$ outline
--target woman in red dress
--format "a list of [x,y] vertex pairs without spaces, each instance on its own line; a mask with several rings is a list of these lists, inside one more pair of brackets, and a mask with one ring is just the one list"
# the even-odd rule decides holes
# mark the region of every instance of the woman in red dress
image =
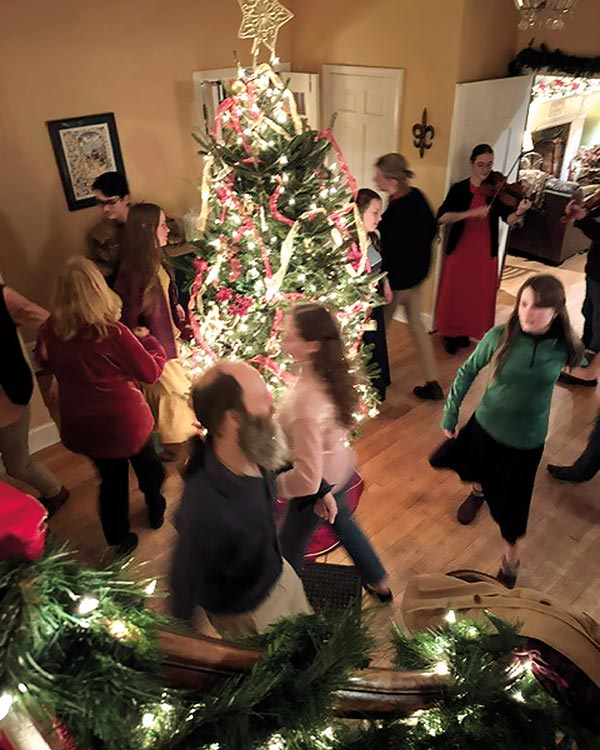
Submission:
[[436,328],[443,337],[446,351],[453,355],[459,348],[469,346],[470,338],[480,340],[488,329],[494,326],[497,287],[498,283],[498,221],[500,217],[511,226],[519,223],[531,204],[527,199],[522,200],[514,211],[499,201],[484,197],[480,185],[491,173],[494,160],[493,149],[487,144],[478,144],[471,153],[471,177],[452,185],[438,213],[438,223],[451,225],[446,238],[445,254],[436,313]]

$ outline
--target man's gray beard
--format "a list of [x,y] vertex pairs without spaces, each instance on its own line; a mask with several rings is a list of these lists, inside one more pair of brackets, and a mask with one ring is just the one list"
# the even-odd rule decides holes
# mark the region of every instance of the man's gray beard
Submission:
[[239,446],[249,460],[270,471],[274,471],[286,464],[286,446],[282,431],[277,421],[272,417],[261,417],[245,414],[241,425],[238,438]]

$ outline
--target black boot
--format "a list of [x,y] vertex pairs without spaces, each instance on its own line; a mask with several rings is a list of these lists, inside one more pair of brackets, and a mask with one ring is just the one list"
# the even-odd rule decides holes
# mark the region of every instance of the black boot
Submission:
[[155,530],[160,528],[164,522],[164,517],[166,506],[166,499],[161,495],[151,498],[146,496],[146,501],[148,509],[148,519],[150,527]]
[[457,351],[459,347],[458,345],[458,341],[456,337],[444,337],[444,348],[447,353],[453,356]]
[[520,563],[517,563],[516,567],[513,568],[509,566],[505,556],[503,556],[502,565],[498,573],[496,578],[498,582],[510,589],[515,587],[519,571]]
[[457,512],[457,520],[463,525],[468,525],[475,519],[484,502],[484,496],[472,492],[460,506]]
[[413,387],[413,394],[423,400],[430,400],[435,401],[444,399],[443,390],[437,381],[427,381],[425,385]]

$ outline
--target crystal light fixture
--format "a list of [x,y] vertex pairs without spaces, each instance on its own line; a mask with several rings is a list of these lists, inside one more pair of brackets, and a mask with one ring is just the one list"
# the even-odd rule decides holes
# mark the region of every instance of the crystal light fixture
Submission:
[[519,23],[519,30],[526,30],[538,24],[544,24],[549,30],[561,30],[564,26],[564,19],[573,13],[577,0],[514,0],[515,4],[521,15],[521,19]]

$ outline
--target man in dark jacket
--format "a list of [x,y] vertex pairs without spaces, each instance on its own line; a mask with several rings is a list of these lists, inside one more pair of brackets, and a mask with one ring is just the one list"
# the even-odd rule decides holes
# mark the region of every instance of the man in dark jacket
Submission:
[[220,634],[239,637],[263,631],[279,618],[311,612],[300,579],[280,553],[273,513],[276,494],[273,470],[281,464],[281,448],[273,412],[272,398],[260,374],[247,363],[222,361],[209,370],[194,387],[192,396],[196,417],[207,432],[206,440],[197,439],[187,472],[183,497],[176,519],[178,535],[171,572],[172,610],[175,616],[190,620],[196,606],[202,607],[213,626]]
[[[586,280],[586,293],[582,309],[582,313],[584,317],[584,326],[582,340],[587,351],[595,353],[600,352],[600,223],[582,206],[573,200],[566,206],[566,212],[570,219],[574,219],[574,226],[581,230],[585,236],[592,241],[587,254],[587,260],[585,268]],[[575,377],[567,373],[561,373],[559,380],[564,383],[574,385],[597,386],[597,379],[587,380]]]

